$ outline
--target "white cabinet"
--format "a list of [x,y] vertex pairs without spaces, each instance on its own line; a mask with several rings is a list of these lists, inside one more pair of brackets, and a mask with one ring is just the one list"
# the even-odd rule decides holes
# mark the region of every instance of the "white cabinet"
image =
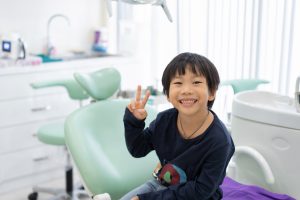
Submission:
[[[61,78],[73,75],[69,70],[64,70],[63,73],[57,73],[44,71],[40,73],[32,72],[34,73],[17,73],[0,75],[0,138],[0,194],[13,191],[21,187],[35,185],[43,181],[47,181],[51,178],[59,171],[63,172],[65,160],[66,160],[63,147],[57,147],[41,143],[35,136],[37,129],[43,125],[52,122],[63,121],[66,116],[77,108],[79,103],[70,99],[65,90],[57,88],[35,90],[30,87],[30,83],[44,79],[47,80]],[[25,181],[23,179],[29,179],[31,176],[31,182]]]
[[19,188],[32,186],[59,176],[63,177],[65,158],[63,147],[59,147],[43,144],[34,136],[38,128],[45,124],[52,122],[63,121],[67,115],[79,107],[79,102],[70,99],[64,89],[59,87],[46,88],[35,90],[30,87],[30,83],[40,81],[67,78],[72,78],[74,72],[91,72],[106,67],[115,67],[120,70],[123,81],[123,88],[134,88],[136,83],[131,81],[134,86],[128,85],[129,81],[127,79],[133,80],[134,73],[139,73],[141,70],[139,61],[122,58],[112,57],[112,58],[91,59],[68,62],[54,63],[31,67],[20,67],[0,68],[0,170],[0,198],[2,193],[11,192]]
[[0,107],[1,113],[5,113],[5,115],[1,115],[0,120],[0,127],[5,127],[17,124],[21,124],[30,122],[43,120],[62,117],[67,115],[77,108],[80,102],[72,101],[70,100],[67,94],[49,94],[51,95],[37,96],[33,96],[30,98],[23,98],[6,101],[0,102]]
[[9,182],[13,180],[17,180],[22,177],[39,175],[39,173],[44,174],[44,176],[51,177],[51,171],[47,174],[49,170],[63,170],[64,159],[64,155],[62,150],[49,145],[42,145],[38,146],[34,146],[30,148],[1,155],[0,158],[1,166],[0,177],[1,191],[3,192],[11,190],[5,187],[6,182]]

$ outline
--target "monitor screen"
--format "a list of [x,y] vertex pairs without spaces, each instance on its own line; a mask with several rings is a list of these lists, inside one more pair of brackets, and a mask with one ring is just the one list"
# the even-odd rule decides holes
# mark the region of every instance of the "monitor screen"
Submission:
[[11,42],[9,41],[2,41],[2,51],[5,52],[11,52]]

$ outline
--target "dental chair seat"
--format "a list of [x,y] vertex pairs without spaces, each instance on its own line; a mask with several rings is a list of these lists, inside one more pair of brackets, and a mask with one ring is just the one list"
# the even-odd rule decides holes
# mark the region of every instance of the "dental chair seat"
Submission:
[[64,125],[61,123],[55,123],[51,124],[48,124],[41,127],[38,131],[38,132],[37,136],[40,141],[46,144],[62,146],[63,145],[65,145],[64,134]]
[[[123,119],[126,106],[129,104],[129,100],[119,99],[109,100],[100,101],[82,108],[76,111],[67,117],[65,124],[65,134],[67,146],[86,188],[90,193],[91,197],[105,193],[109,194],[112,200],[118,199],[132,189],[143,183],[147,180],[152,178],[152,173],[158,161],[157,157],[153,151],[144,158],[133,158],[128,151],[125,142]],[[151,106],[146,107],[148,112],[148,116],[146,120],[147,125],[156,116],[156,112]]]

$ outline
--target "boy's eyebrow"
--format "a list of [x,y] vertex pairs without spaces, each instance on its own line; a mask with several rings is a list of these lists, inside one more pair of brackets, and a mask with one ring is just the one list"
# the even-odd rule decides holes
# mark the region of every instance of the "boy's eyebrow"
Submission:
[[178,75],[180,76],[174,76],[173,79],[179,78],[178,79],[182,77],[182,75]]
[[[201,75],[202,74],[193,74],[192,78],[196,78],[200,77],[200,78],[205,76]],[[182,78],[183,75],[175,75],[172,79],[178,78],[178,79]]]

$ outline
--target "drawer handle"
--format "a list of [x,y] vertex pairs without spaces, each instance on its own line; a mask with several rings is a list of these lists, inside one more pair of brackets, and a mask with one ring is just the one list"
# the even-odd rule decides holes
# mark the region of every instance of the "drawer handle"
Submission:
[[37,112],[46,111],[51,109],[51,106],[48,105],[48,106],[39,107],[33,108],[30,110],[33,112]]
[[46,160],[50,159],[49,158],[48,156],[43,156],[41,157],[37,157],[33,159],[33,161],[38,162]]

